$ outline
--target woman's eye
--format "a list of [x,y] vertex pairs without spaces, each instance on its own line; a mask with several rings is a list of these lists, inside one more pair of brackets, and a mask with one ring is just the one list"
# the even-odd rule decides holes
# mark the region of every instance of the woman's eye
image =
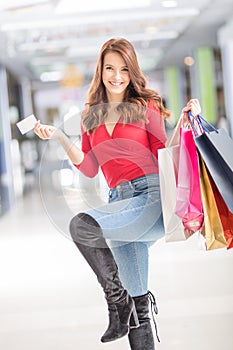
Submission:
[[128,72],[128,68],[126,67],[121,70],[126,71]]
[[107,65],[106,70],[112,70],[112,67],[108,66]]

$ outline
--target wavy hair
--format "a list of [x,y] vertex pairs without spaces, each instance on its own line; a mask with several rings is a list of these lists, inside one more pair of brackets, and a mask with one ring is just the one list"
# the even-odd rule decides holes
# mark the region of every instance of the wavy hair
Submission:
[[103,62],[107,53],[112,52],[119,53],[125,62],[129,72],[130,82],[125,93],[123,102],[117,105],[116,110],[123,115],[123,123],[129,123],[143,121],[141,120],[147,121],[146,114],[146,108],[148,101],[153,102],[156,109],[157,107],[164,118],[170,116],[170,112],[165,108],[161,97],[157,92],[146,87],[146,79],[139,66],[136,53],[132,44],[127,40],[123,38],[113,39],[107,41],[102,47],[100,51],[95,72],[88,93],[88,97],[86,107],[82,115],[82,122],[84,130],[90,133],[106,120],[108,109],[108,101],[105,87],[102,80]]

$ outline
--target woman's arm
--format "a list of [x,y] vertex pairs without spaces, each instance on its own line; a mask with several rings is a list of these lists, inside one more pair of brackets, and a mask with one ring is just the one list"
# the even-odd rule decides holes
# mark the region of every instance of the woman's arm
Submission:
[[61,145],[67,154],[73,164],[77,165],[81,164],[84,158],[84,154],[80,148],[75,145],[61,130],[56,128],[56,127],[48,125],[40,124],[40,121],[38,121],[34,129],[35,134],[44,140],[47,139],[54,139],[58,141]]

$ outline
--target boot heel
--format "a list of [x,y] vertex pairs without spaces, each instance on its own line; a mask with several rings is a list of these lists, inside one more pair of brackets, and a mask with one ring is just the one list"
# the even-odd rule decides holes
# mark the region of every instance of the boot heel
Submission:
[[131,313],[130,324],[130,329],[133,328],[138,328],[140,326],[137,313],[136,309],[135,304],[133,304],[132,315]]

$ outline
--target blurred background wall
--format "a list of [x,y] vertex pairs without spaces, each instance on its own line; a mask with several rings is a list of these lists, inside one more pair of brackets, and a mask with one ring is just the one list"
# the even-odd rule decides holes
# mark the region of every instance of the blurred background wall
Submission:
[[[14,206],[17,200],[38,187],[38,182],[46,184],[56,190],[70,190],[80,186],[80,179],[56,143],[40,142],[31,131],[22,137],[15,124],[32,113],[43,123],[54,124],[63,129],[77,144],[80,139],[79,120],[81,111],[85,102],[87,90],[94,72],[97,57],[100,48],[105,41],[113,37],[124,37],[132,42],[137,52],[141,68],[148,78],[148,85],[161,93],[167,106],[172,112],[172,116],[167,126],[169,130],[174,126],[185,103],[191,97],[199,98],[203,109],[202,113],[210,122],[219,127],[225,127],[231,136],[233,132],[233,5],[232,0],[198,0],[191,2],[187,0],[168,1],[148,0],[133,0],[112,2],[103,0],[96,1],[92,0],[81,1],[65,0],[9,0],[0,2],[0,200],[0,217]],[[104,193],[104,185],[101,175],[92,183],[86,182],[87,187],[96,186]],[[83,178],[81,183],[85,186]]]

